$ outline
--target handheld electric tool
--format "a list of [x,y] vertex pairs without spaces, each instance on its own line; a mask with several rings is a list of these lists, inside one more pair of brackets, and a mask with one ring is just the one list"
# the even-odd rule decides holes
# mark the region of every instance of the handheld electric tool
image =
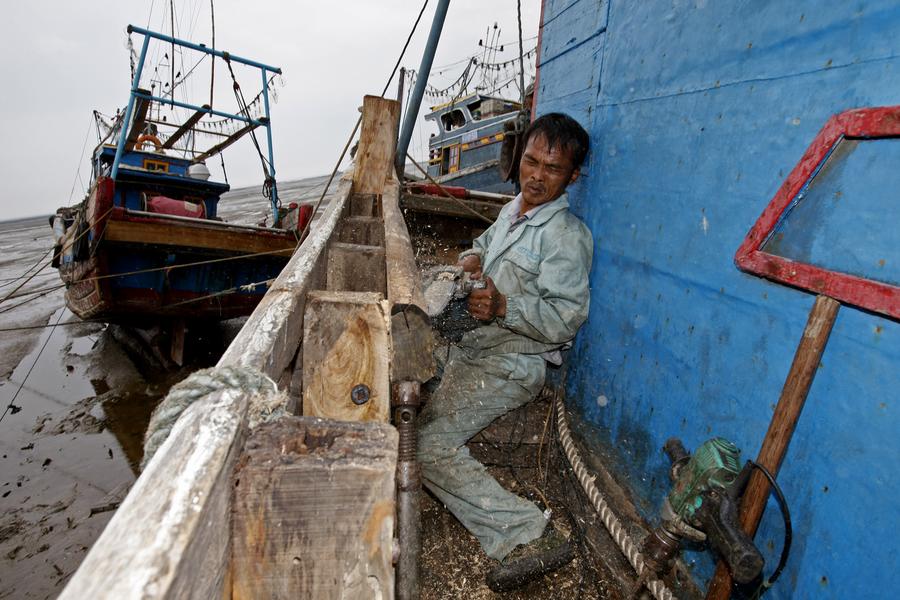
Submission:
[[722,557],[730,567],[734,580],[740,583],[747,583],[758,577],[763,567],[764,559],[752,540],[740,529],[737,502],[752,469],[749,464],[742,469],[739,449],[731,442],[722,438],[710,439],[699,447],[692,456],[688,453],[680,440],[673,438],[667,441],[663,449],[672,461],[671,474],[673,485],[661,510],[662,523],[644,541],[643,552],[647,564],[656,574],[661,575],[668,570],[683,537],[696,542],[707,541]]

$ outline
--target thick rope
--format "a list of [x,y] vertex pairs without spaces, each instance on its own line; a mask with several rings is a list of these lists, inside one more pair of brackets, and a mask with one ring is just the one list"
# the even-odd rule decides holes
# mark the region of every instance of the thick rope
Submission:
[[142,470],[168,437],[179,418],[189,406],[216,392],[224,390],[239,391],[251,396],[248,420],[251,428],[259,423],[276,419],[285,414],[286,397],[278,392],[277,384],[266,375],[254,369],[245,367],[220,367],[197,371],[181,382],[172,387],[168,394],[153,411],[144,439],[144,454],[141,466]]
[[[573,442],[565,415],[565,410],[561,394],[556,394],[555,400],[559,438],[567,458],[578,480],[594,508],[600,516],[606,528],[617,545],[634,569],[640,580],[652,576],[647,570],[643,556],[594,483],[594,477],[589,474]],[[644,583],[656,600],[677,600],[663,582],[657,579],[649,579]]]

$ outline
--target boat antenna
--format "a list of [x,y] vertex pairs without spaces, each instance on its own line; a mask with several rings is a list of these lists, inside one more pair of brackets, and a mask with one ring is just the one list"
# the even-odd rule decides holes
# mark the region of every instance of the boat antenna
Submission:
[[[215,54],[212,54],[210,89],[210,94],[209,105],[211,109],[214,105],[213,103],[214,95],[215,64]],[[210,0],[211,20],[211,49],[215,50],[215,23],[214,0]]]
[[175,74],[175,23],[174,0],[170,0],[171,38],[172,36],[170,67],[171,65],[171,82],[170,84],[171,96],[174,100]]

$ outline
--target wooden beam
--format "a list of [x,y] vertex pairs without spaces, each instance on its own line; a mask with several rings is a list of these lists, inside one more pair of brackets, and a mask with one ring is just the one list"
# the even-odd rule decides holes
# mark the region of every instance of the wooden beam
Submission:
[[356,167],[354,171],[354,191],[358,193],[381,195],[386,179],[392,171],[397,139],[395,133],[400,113],[400,102],[375,96],[364,96],[361,130],[356,157]]
[[255,123],[251,123],[236,132],[230,137],[209,149],[198,156],[192,159],[192,163],[198,163],[204,161],[211,156],[216,155],[248,133],[259,126]]
[[332,243],[328,256],[327,289],[338,291],[371,291],[384,293],[386,282],[386,268],[384,247],[341,243]]
[[425,302],[421,284],[421,275],[415,261],[407,227],[399,205],[400,187],[393,176],[386,185],[382,200],[382,207],[384,219],[385,261],[390,267],[387,272],[387,295],[390,303],[392,346],[391,377],[393,381],[428,381],[436,371],[433,356],[433,334],[430,321],[425,311]]
[[[172,148],[177,141],[193,128],[200,119],[208,113],[203,110],[199,110],[185,121],[185,123],[177,130],[163,143],[162,148],[167,149]],[[201,108],[208,110],[211,108],[208,104],[204,104]]]
[[257,231],[242,232],[234,229],[219,229],[201,224],[194,227],[185,226],[183,222],[177,227],[165,222],[128,221],[109,219],[102,239],[107,242],[143,244],[165,246],[188,246],[192,248],[250,253],[285,250],[285,257],[295,248],[296,240],[286,237],[266,236]]
[[294,416],[258,427],[248,440],[242,462],[234,478],[232,593],[233,600],[310,598],[325,599],[394,597],[394,576],[392,562],[395,474],[398,442],[396,430],[387,424],[341,422]]
[[[142,134],[146,121],[147,114],[151,103],[145,98],[137,96],[134,111],[134,117],[125,144],[125,150],[131,150],[134,146],[138,137]],[[141,89],[137,92],[150,95],[149,91]]]
[[497,202],[466,199],[460,199],[452,200],[443,196],[438,196],[414,194],[403,194],[400,204],[401,208],[412,211],[438,215],[478,219],[470,210],[466,210],[462,205],[492,220],[496,220],[504,204]]
[[378,246],[384,246],[384,225],[380,218],[375,217],[353,216],[348,216],[342,220],[338,237],[338,242],[345,243]]
[[[383,295],[370,292],[335,292],[318,291],[309,293],[304,316],[303,353],[303,415],[342,420],[388,422],[390,410],[390,349],[388,307]],[[354,402],[354,388],[363,394]]]
[[[841,305],[836,299],[821,295],[816,298],[777,405],[775,409],[756,461],[776,476],[779,470],[821,360],[825,348]],[[752,539],[755,535],[770,493],[770,486],[767,479],[755,469],[749,481],[741,500],[741,528]],[[720,560],[707,592],[706,600],[726,600],[731,596],[732,578],[726,565]]]

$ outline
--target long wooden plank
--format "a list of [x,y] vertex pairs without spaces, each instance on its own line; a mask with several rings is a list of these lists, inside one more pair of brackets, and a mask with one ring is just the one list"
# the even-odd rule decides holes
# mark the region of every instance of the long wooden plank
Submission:
[[264,252],[284,249],[290,251],[295,247],[295,241],[289,238],[261,235],[257,232],[242,232],[235,230],[223,230],[210,227],[188,227],[181,225],[176,227],[168,223],[113,220],[109,219],[104,235],[104,241],[123,243],[133,243],[166,246],[176,246],[246,253]]
[[487,218],[495,221],[504,205],[498,202],[465,199],[451,200],[445,197],[438,196],[411,194],[403,194],[401,201],[401,208],[417,212],[467,218],[478,218],[470,212],[473,210]]
[[385,236],[385,251],[386,263],[391,266],[387,273],[387,294],[391,307],[393,356],[391,364],[392,380],[397,381],[427,381],[433,375],[435,368],[432,352],[433,344],[433,334],[429,319],[424,309],[425,301],[421,286],[421,276],[416,264],[406,223],[399,205],[400,191],[398,182],[392,177],[386,184],[382,200]]
[[[199,110],[186,120],[184,124],[171,135],[163,144],[162,148],[167,149],[172,148],[177,141],[182,138],[185,134],[193,128],[200,119],[208,113],[204,110]],[[204,104],[201,108],[208,110],[211,108],[208,104]]]
[[192,159],[192,163],[198,163],[204,161],[211,156],[221,153],[225,149],[237,141],[246,134],[258,127],[258,125],[254,123],[250,123],[225,140],[207,150],[207,151]]
[[[143,132],[146,122],[146,118],[150,105],[150,101],[142,97],[137,97],[134,112],[134,116],[129,133],[125,143],[126,150],[131,150],[134,146],[138,138]],[[148,95],[150,95],[150,91],[139,89],[138,92]]]
[[296,417],[258,427],[249,438],[240,469],[235,475],[233,593],[233,600],[313,598],[317,599],[372,598],[394,598],[392,555],[395,474],[397,459],[397,431],[387,424],[342,422],[305,417]]
[[[246,431],[245,418],[249,397],[221,392],[186,411],[124,501],[63,592],[65,600],[137,598],[221,598],[231,580],[225,575],[230,563],[229,518],[231,507],[231,474]],[[253,367],[278,380],[295,356],[302,331],[302,316],[307,292],[323,285],[325,252],[351,191],[351,179],[342,179],[336,195],[298,251],[293,256],[217,365]]]
[[354,191],[360,194],[381,194],[386,180],[393,168],[393,159],[396,147],[396,138],[393,133],[396,129],[400,113],[400,102],[375,96],[364,96],[363,113],[359,145],[356,157],[356,167],[354,171]]

